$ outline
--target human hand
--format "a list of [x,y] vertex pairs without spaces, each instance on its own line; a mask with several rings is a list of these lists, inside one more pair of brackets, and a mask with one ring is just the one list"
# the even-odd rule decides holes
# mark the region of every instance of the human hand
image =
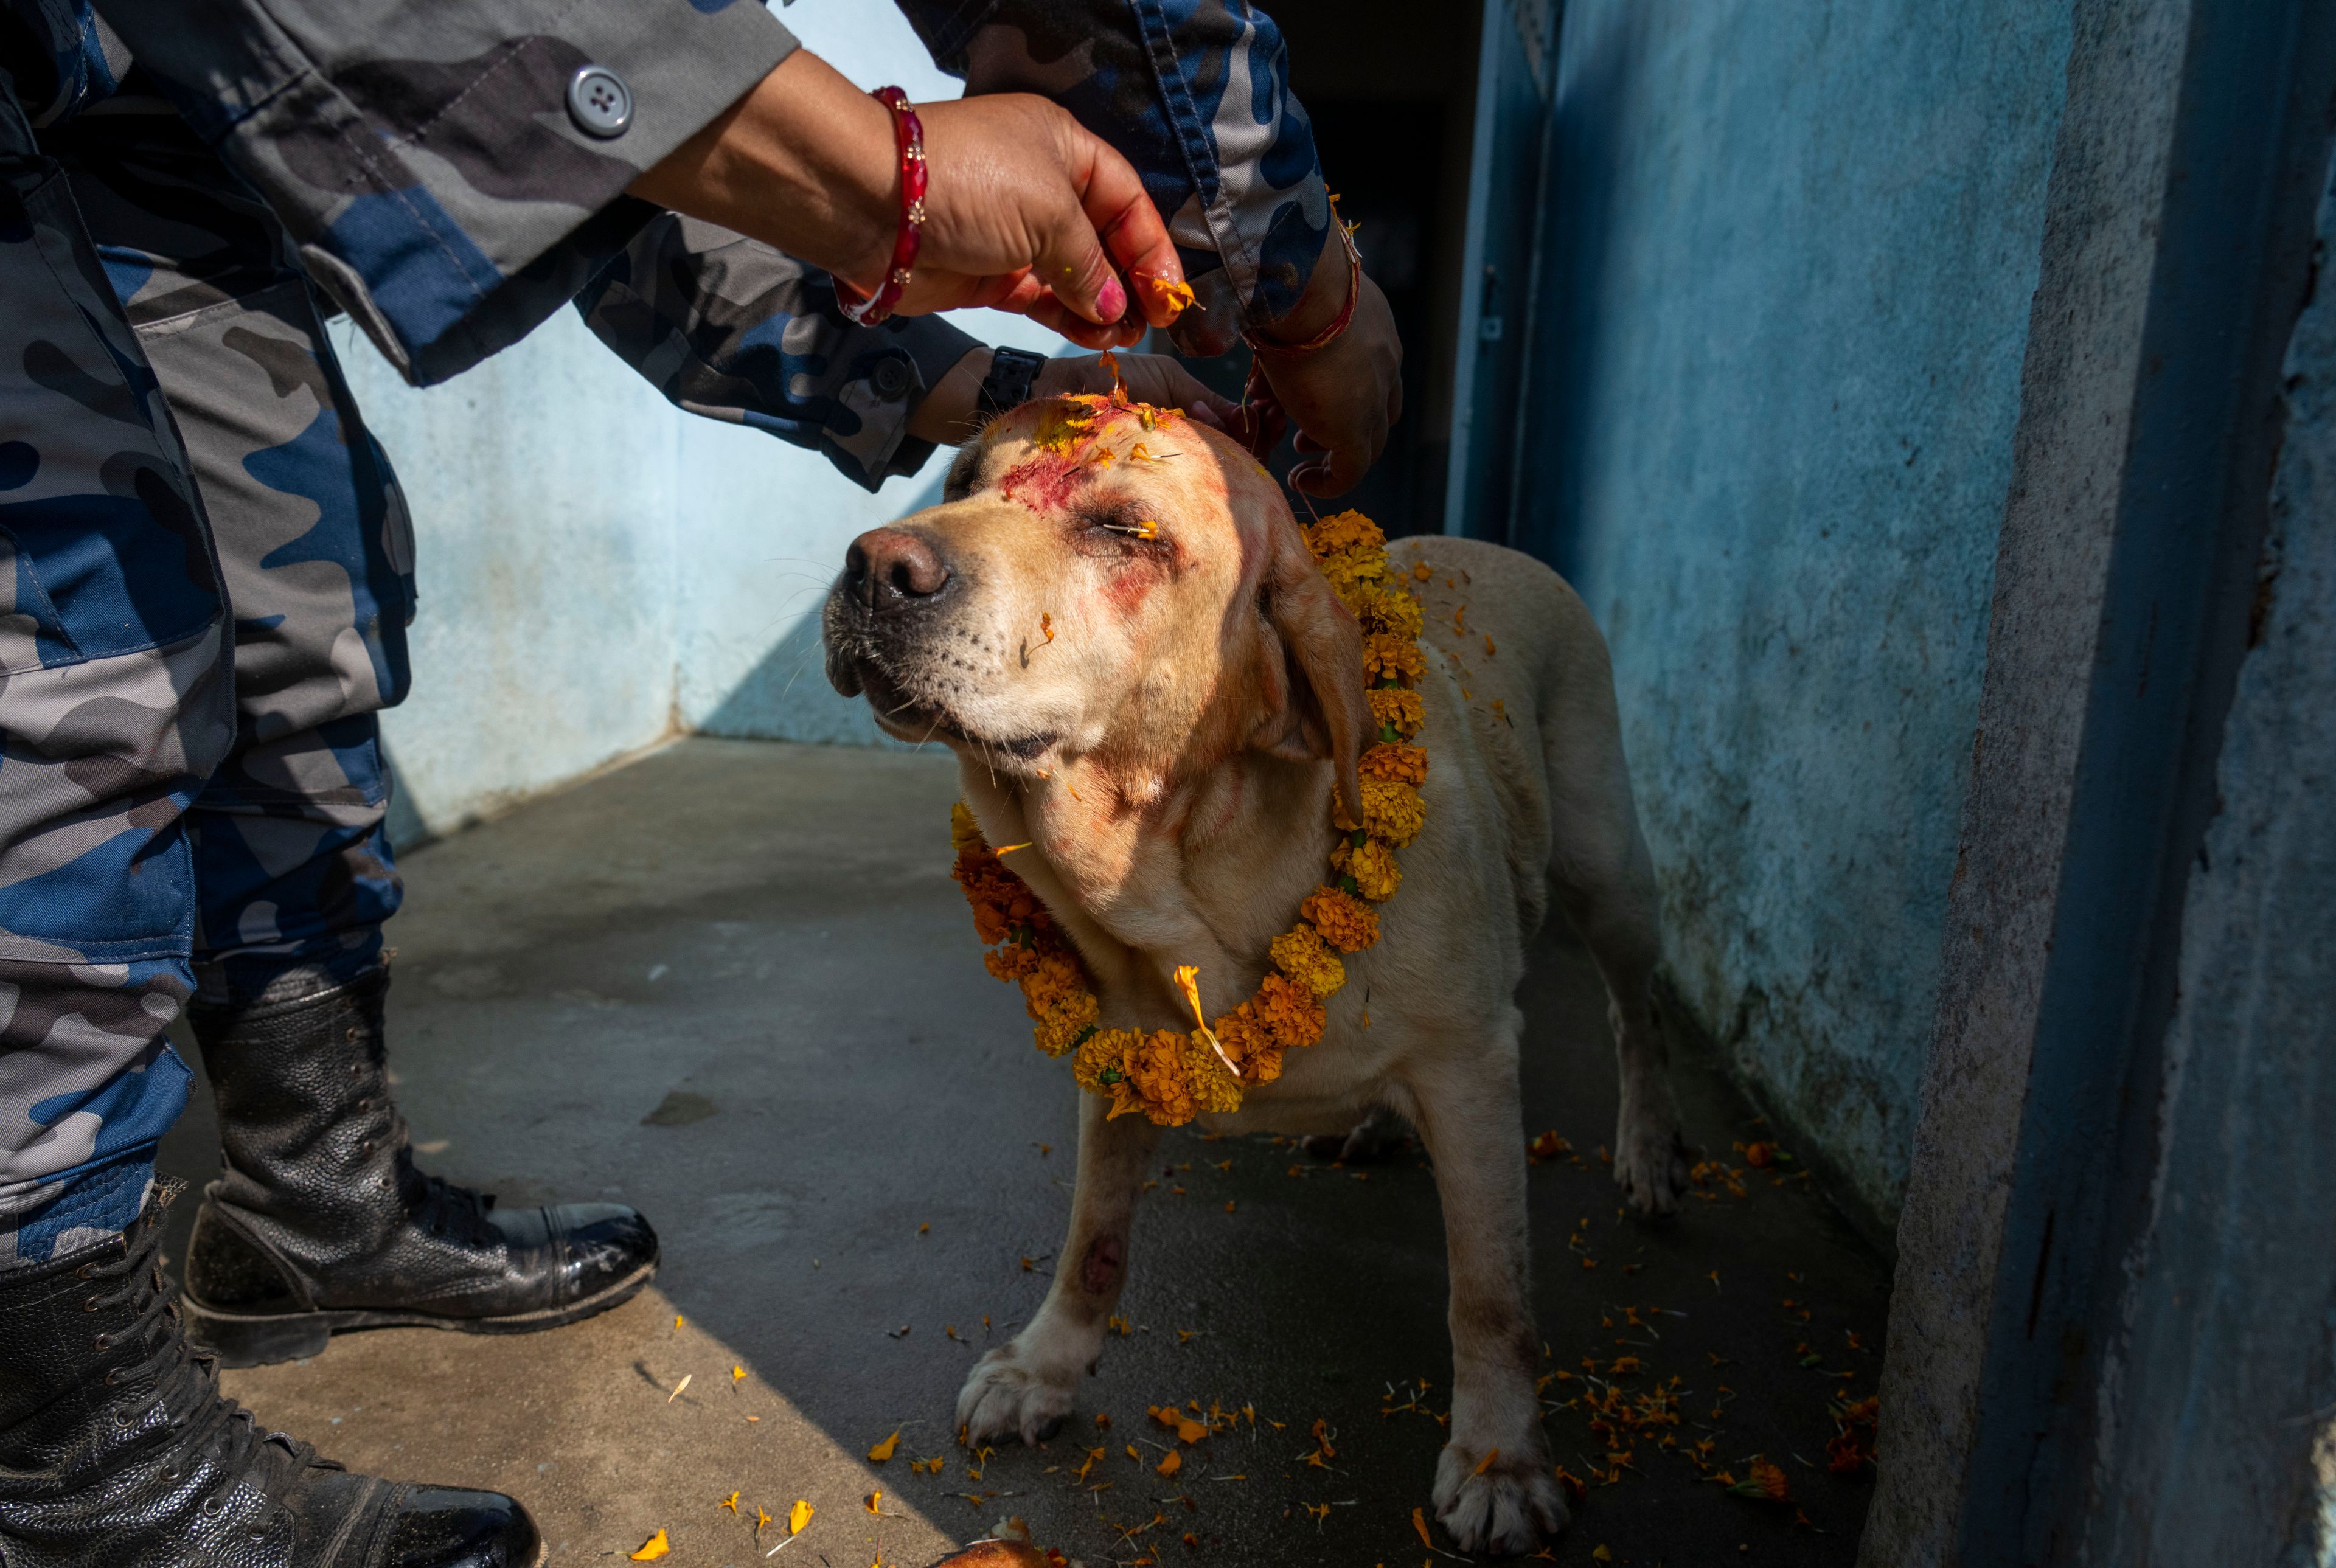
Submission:
[[[1173,355],[1141,354],[1115,354],[1121,381],[1132,401],[1183,409],[1198,422],[1222,431],[1239,407],[1196,381]],[[931,389],[911,416],[908,427],[910,435],[944,444],[962,443],[981,428],[978,392],[989,369],[993,351],[984,348],[968,352]],[[1033,398],[1086,393],[1108,394],[1114,390],[1114,377],[1098,355],[1051,357],[1032,379]]]
[[1021,312],[1086,348],[1112,348],[1137,342],[1149,326],[1167,326],[1174,315],[1160,287],[1183,282],[1183,266],[1133,166],[1058,106],[1033,94],[987,95],[933,104],[921,111],[930,176],[920,259],[900,308],[908,314],[980,303]]
[[[1291,469],[1290,486],[1314,495],[1335,496],[1353,488],[1375,462],[1403,405],[1400,375],[1402,347],[1383,293],[1362,269],[1351,265],[1343,245],[1326,244],[1298,308],[1267,331],[1253,334],[1253,340],[1263,344],[1255,359],[1276,399],[1298,429],[1297,448],[1312,455]],[[1348,326],[1323,347],[1299,353],[1276,351],[1273,341],[1303,343],[1330,325],[1345,306],[1350,286],[1358,292]]]
[[[1198,422],[1222,431],[1240,407],[1197,381],[1177,358],[1168,355],[1117,353],[1111,355],[1118,369],[1118,385],[1124,386],[1129,401],[1183,410]],[[1084,394],[1110,394],[1115,389],[1113,372],[1097,355],[1050,358],[1034,379],[1033,398]]]
[[[1127,161],[1048,101],[1026,94],[1003,94],[920,106],[930,175],[920,253],[899,311],[909,314],[985,305],[1023,312],[1088,347],[1123,346],[1174,315],[1162,286],[1182,282],[1183,271],[1160,219]],[[891,112],[807,51],[797,51],[726,112],[631,184],[631,194],[769,242],[871,292],[888,267],[899,223],[900,170]]]

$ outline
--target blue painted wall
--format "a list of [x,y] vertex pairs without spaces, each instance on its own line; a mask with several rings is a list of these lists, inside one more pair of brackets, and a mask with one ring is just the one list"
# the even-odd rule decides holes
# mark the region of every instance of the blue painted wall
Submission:
[[1807,5],[1574,0],[1565,7],[1517,531],[1574,579],[1611,640],[1631,765],[1664,895],[1669,957],[1689,1003],[1752,1087],[1838,1166],[1875,1214],[1896,1213],[1932,1016],[1942,915],[1967,775],[2046,185],[2068,49],[2068,7],[2023,0]]

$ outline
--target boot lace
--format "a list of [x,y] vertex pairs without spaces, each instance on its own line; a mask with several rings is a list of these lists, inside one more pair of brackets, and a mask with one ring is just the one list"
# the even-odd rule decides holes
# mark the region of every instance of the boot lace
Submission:
[[113,1259],[84,1267],[82,1276],[93,1281],[118,1281],[112,1290],[100,1289],[88,1299],[89,1310],[130,1308],[129,1323],[96,1338],[100,1350],[134,1342],[141,1354],[110,1366],[102,1380],[109,1387],[153,1379],[155,1407],[168,1413],[174,1453],[164,1471],[165,1481],[177,1481],[190,1454],[202,1453],[212,1461],[203,1511],[211,1512],[237,1478],[253,1468],[263,1446],[273,1446],[291,1466],[342,1467],[318,1456],[313,1447],[283,1433],[262,1429],[252,1413],[219,1392],[215,1359],[193,1352],[180,1329],[180,1311],[161,1279],[151,1240]]
[[493,1195],[456,1184],[439,1176],[420,1172],[412,1165],[409,1153],[401,1149],[400,1158],[414,1197],[408,1212],[434,1236],[452,1236],[466,1244],[479,1246],[501,1243],[501,1233],[488,1216],[495,1202]]

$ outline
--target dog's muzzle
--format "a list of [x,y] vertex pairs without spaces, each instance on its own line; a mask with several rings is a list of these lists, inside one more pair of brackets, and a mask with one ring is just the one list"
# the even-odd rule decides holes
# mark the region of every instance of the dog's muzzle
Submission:
[[888,660],[906,654],[930,629],[935,610],[952,599],[959,579],[933,542],[916,531],[887,526],[864,532],[849,546],[844,569],[830,592],[823,617],[827,675],[835,690],[848,697],[859,696]]

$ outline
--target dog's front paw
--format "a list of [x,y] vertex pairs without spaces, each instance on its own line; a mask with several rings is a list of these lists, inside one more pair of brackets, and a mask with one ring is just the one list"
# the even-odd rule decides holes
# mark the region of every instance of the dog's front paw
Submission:
[[972,1444],[1015,1434],[1032,1446],[1052,1437],[1060,1428],[1073,1407],[1073,1387],[1070,1382],[1048,1378],[1022,1360],[1014,1343],[990,1350],[971,1370],[957,1401],[957,1420]]
[[1513,1456],[1496,1449],[1489,1465],[1483,1454],[1456,1443],[1447,1445],[1440,1456],[1433,1497],[1437,1517],[1463,1552],[1488,1552],[1504,1556],[1532,1552],[1544,1535],[1554,1535],[1569,1523],[1569,1509],[1552,1467],[1538,1444]]
[[1631,1206],[1642,1216],[1667,1217],[1675,1214],[1689,1183],[1688,1150],[1679,1128],[1676,1112],[1667,1107],[1660,1113],[1636,1108],[1626,1102],[1618,1124],[1612,1175]]

